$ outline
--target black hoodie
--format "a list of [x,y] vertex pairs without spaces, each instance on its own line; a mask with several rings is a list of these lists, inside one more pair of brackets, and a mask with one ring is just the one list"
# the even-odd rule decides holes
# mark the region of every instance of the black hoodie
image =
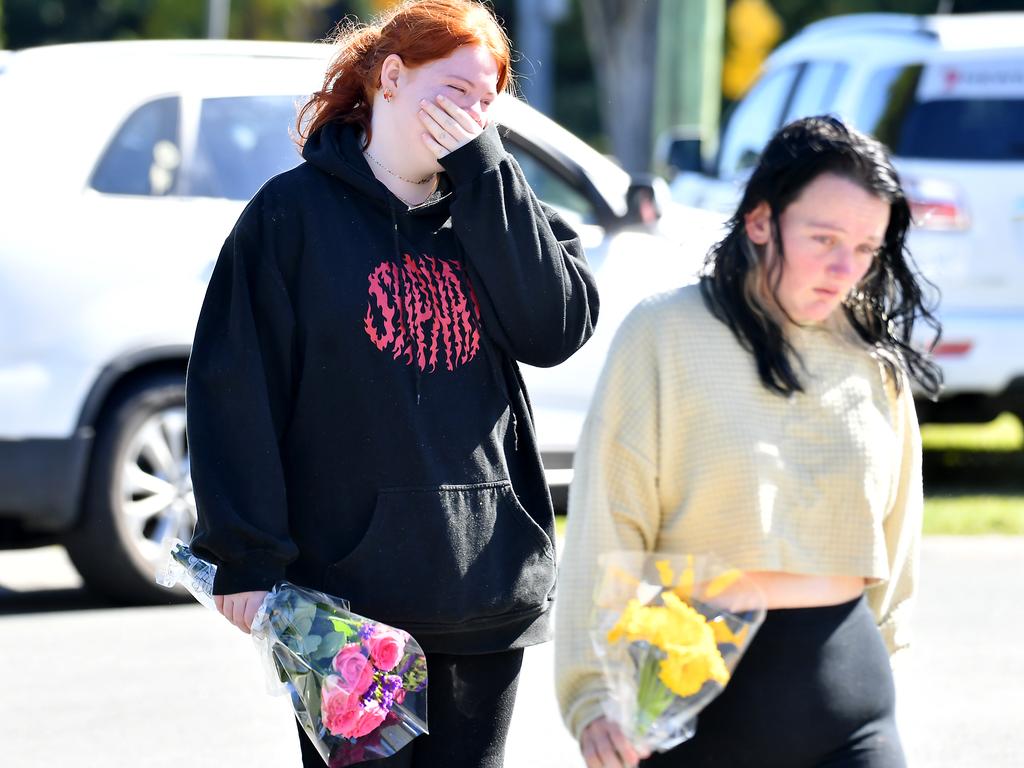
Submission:
[[553,513],[538,451],[529,405],[516,362],[553,366],[572,355],[592,334],[599,308],[596,290],[576,232],[531,192],[516,161],[505,151],[494,126],[446,157],[438,191],[423,204],[410,209],[377,181],[365,162],[356,128],[332,122],[310,137],[303,150],[304,164],[269,181],[247,206],[223,246],[207,291],[188,367],[186,400],[193,483],[200,516],[192,547],[218,564],[216,594],[268,589],[282,577],[348,599],[355,612],[405,628],[430,652],[473,653],[520,647],[547,640],[555,577]]

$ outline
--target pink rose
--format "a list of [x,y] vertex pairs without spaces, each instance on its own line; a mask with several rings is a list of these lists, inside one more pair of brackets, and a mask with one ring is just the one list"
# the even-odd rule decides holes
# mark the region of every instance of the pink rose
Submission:
[[341,686],[351,694],[361,695],[368,689],[373,680],[374,670],[368,659],[363,654],[360,644],[352,643],[339,650],[333,661],[333,667],[338,674]]
[[373,661],[382,671],[387,672],[393,669],[403,656],[408,636],[404,631],[393,628],[378,626],[366,643]]
[[351,737],[353,731],[359,722],[361,711],[359,694],[354,694],[345,689],[339,677],[330,675],[325,678],[321,693],[321,718],[328,731],[335,735]]
[[363,703],[361,713],[359,719],[350,736],[356,738],[366,735],[370,733],[382,724],[388,713],[381,707],[377,701],[371,699]]

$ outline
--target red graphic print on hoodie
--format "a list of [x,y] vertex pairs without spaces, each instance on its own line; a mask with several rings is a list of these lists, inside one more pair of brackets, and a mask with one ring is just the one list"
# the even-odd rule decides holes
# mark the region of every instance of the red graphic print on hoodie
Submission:
[[459,262],[448,259],[437,259],[424,255],[416,259],[405,253],[402,266],[385,260],[369,274],[369,300],[363,327],[371,341],[381,351],[392,351],[394,360],[404,356],[407,364],[416,365],[422,371],[434,372],[440,362],[450,371],[471,361],[479,350],[480,338],[480,313],[475,294]]

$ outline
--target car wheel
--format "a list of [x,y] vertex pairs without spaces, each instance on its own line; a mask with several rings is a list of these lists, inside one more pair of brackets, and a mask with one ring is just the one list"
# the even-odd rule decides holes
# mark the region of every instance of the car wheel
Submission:
[[184,382],[180,376],[164,375],[141,380],[122,393],[106,411],[98,429],[79,524],[63,541],[72,561],[88,587],[116,600],[147,603],[175,601],[188,596],[182,587],[170,591],[155,584],[155,573],[165,565],[167,539],[177,537],[189,542],[196,522],[196,507],[191,482],[188,444],[185,432]]

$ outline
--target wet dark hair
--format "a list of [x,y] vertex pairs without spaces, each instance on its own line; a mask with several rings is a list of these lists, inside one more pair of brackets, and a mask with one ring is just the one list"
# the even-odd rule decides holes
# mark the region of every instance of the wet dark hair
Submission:
[[816,116],[793,121],[778,131],[765,148],[747,185],[740,205],[728,223],[728,234],[709,252],[701,281],[702,296],[710,311],[729,327],[740,343],[754,355],[763,386],[783,396],[804,391],[791,360],[795,354],[778,323],[758,299],[758,285],[767,285],[778,304],[777,290],[784,265],[784,257],[766,264],[766,249],[754,245],[746,235],[745,216],[763,202],[769,206],[775,252],[783,256],[780,216],[811,182],[826,172],[849,180],[890,205],[890,217],[884,241],[867,274],[842,306],[850,323],[864,341],[881,352],[880,356],[898,389],[901,381],[898,368],[903,367],[930,397],[936,396],[943,382],[940,368],[910,344],[915,323],[921,320],[934,329],[936,342],[942,328],[933,313],[936,300],[926,300],[925,291],[937,300],[937,290],[915,268],[905,243],[911,220],[910,208],[897,174],[881,142],[848,127],[832,116]]

